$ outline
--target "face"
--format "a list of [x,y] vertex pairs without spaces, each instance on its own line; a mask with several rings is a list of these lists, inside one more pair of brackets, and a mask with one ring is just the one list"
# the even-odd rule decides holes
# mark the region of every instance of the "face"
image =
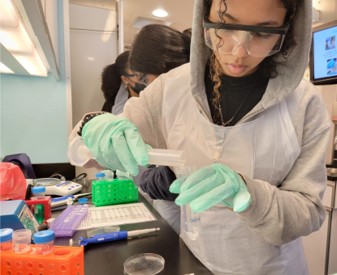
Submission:
[[127,69],[126,71],[126,75],[121,77],[123,82],[127,87],[129,91],[131,97],[136,96],[138,97],[140,92],[148,86],[157,76],[152,74],[144,74],[133,71],[131,69]]
[[[220,32],[217,36],[217,29],[208,29],[205,34],[209,39],[213,50],[217,59],[220,64],[224,74],[235,77],[241,77],[252,73],[257,70],[259,64],[263,61],[266,56],[261,56],[264,48],[270,47],[270,51],[279,40],[270,36],[261,36],[260,32],[258,34],[247,31],[230,31],[231,35],[229,39],[225,39]],[[223,13],[226,8],[222,0],[213,0],[208,20],[214,23],[220,23],[240,25],[262,26],[267,27],[279,27],[283,25],[286,14],[286,9],[282,7],[280,0],[226,0],[227,11]]]

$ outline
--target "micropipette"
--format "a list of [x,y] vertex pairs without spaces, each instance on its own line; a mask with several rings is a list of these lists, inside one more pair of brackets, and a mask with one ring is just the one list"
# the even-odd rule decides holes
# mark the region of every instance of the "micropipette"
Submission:
[[151,229],[146,229],[127,231],[121,231],[102,234],[99,234],[89,238],[85,238],[81,237],[79,240],[79,245],[81,246],[85,246],[89,244],[96,244],[114,241],[133,238],[136,237],[146,234],[158,231],[161,229],[159,228],[149,228]]
[[53,208],[58,207],[63,205],[67,205],[67,202],[69,199],[74,201],[75,200],[80,197],[86,196],[90,196],[92,194],[90,193],[79,193],[81,194],[73,195],[69,195],[60,197],[52,198],[51,201],[51,207]]

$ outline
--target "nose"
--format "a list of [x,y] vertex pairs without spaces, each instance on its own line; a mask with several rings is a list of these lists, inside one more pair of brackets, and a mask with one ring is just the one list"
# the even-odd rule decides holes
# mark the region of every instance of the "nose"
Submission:
[[240,43],[238,44],[234,47],[232,51],[232,55],[238,57],[243,58],[241,57],[246,57],[250,54],[249,53],[245,45]]

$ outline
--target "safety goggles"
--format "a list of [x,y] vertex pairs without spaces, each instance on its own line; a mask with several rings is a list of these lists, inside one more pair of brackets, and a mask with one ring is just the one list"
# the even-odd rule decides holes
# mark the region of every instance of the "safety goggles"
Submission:
[[[143,85],[147,86],[149,81],[148,80],[148,74],[132,71],[132,73],[125,72],[124,75],[128,78],[133,82],[138,82],[136,83],[145,84]],[[137,78],[136,79],[136,80],[133,79]]]
[[209,46],[212,45],[212,40],[216,38],[219,40],[218,47],[219,52],[225,54],[234,54],[240,46],[244,46],[248,54],[255,57],[267,57],[276,54],[281,50],[284,39],[289,28],[289,23],[284,24],[283,26],[277,27],[258,26],[217,23],[210,22],[208,19],[204,19],[204,25],[206,42]]

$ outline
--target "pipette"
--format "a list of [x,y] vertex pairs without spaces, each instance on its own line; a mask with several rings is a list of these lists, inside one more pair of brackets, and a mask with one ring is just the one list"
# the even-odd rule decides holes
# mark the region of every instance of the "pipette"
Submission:
[[80,197],[86,196],[90,196],[92,194],[90,193],[79,193],[81,194],[74,195],[70,195],[54,198],[51,199],[51,207],[54,208],[64,205],[67,205],[68,200],[70,200],[74,201]]
[[149,228],[151,229],[146,229],[127,231],[120,231],[102,234],[99,234],[89,238],[85,238],[81,237],[79,240],[79,245],[81,246],[85,246],[89,244],[96,244],[115,241],[119,240],[128,239],[136,237],[150,233],[155,232],[160,230],[160,228]]

